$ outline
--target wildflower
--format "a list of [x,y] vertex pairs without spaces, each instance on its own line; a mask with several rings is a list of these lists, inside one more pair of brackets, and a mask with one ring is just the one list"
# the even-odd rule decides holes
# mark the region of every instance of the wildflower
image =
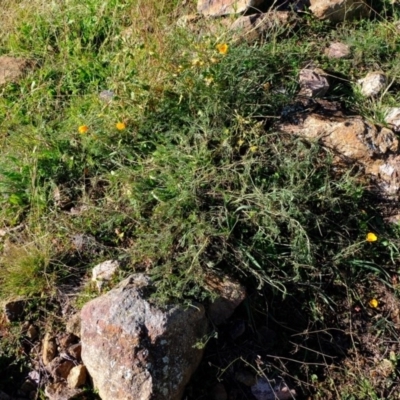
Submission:
[[377,235],[371,232],[370,231],[367,235],[366,240],[368,242],[374,242],[378,240],[378,239]]
[[379,304],[378,300],[374,298],[370,300],[369,303],[368,303],[371,308],[377,308]]
[[198,58],[194,58],[196,59],[193,59],[191,63],[192,65],[192,67],[201,66],[205,65],[204,64],[204,61],[203,61]]
[[82,125],[78,127],[78,131],[80,134],[84,134],[88,132],[89,128],[87,125]]
[[258,147],[254,145],[252,146],[250,146],[249,151],[253,153],[257,151]]
[[116,124],[116,128],[121,131],[122,130],[126,129],[126,124],[123,122],[117,122]]
[[214,79],[213,77],[208,77],[204,78],[204,79],[206,86],[209,86],[213,83]]
[[226,43],[221,43],[216,45],[216,48],[220,54],[224,55],[227,54],[229,47]]

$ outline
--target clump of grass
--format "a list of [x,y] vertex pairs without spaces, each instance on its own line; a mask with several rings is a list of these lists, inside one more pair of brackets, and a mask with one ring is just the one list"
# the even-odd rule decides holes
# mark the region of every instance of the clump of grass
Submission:
[[2,289],[1,296],[4,299],[15,297],[30,297],[38,294],[43,295],[48,294],[51,290],[55,288],[55,275],[50,266],[51,258],[49,248],[33,243],[18,245],[9,243],[4,249],[0,262],[1,266],[0,273],[0,280]]

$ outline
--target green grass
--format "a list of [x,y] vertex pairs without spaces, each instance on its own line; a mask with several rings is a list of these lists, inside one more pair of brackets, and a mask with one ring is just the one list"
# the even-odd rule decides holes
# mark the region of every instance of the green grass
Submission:
[[[399,12],[387,2],[380,3],[379,14],[370,20],[345,23],[335,27],[306,15],[299,27],[284,32],[272,29],[265,40],[255,45],[234,43],[228,34],[198,36],[174,24],[179,15],[193,10],[193,3],[181,10],[177,2],[151,2],[114,0],[109,2],[71,0],[67,3],[21,2],[4,4],[6,18],[0,30],[0,53],[33,59],[37,66],[20,81],[2,86],[0,101],[0,225],[10,228],[22,224],[23,229],[12,231],[3,238],[0,265],[1,299],[17,296],[53,298],[56,286],[90,275],[90,267],[110,256],[124,260],[124,274],[147,269],[157,283],[157,297],[163,301],[204,300],[211,296],[203,282],[208,273],[227,274],[245,284],[251,293],[267,291],[270,303],[298,299],[297,307],[309,324],[324,331],[334,323],[328,319],[345,303],[368,305],[371,281],[380,280],[390,286],[392,277],[398,274],[400,236],[397,226],[388,226],[381,217],[377,199],[368,192],[367,184],[355,166],[340,168],[333,165],[333,154],[315,144],[276,132],[273,126],[283,107],[293,101],[298,90],[298,71],[311,62],[327,70],[333,79],[328,99],[342,101],[348,109],[376,123],[382,123],[384,108],[398,104],[400,38],[396,26]],[[372,70],[383,69],[392,85],[381,97],[371,101],[357,94],[356,81]],[[352,56],[344,61],[325,58],[323,50],[334,39],[350,44]],[[70,239],[76,234],[93,235],[101,250],[77,252]],[[361,398],[362,393],[378,392],[363,375],[342,399]],[[113,90],[114,96],[109,104],[98,97],[102,90]],[[368,231],[376,232],[380,240],[375,244],[364,242]],[[227,55],[219,54],[215,46],[224,41],[230,46]],[[84,135],[77,131],[81,124],[90,127]],[[116,122],[125,122],[125,130],[117,130]],[[30,12],[35,3],[38,11]]]

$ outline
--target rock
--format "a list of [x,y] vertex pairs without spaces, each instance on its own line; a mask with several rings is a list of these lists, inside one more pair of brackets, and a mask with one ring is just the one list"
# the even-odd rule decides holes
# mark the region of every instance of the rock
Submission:
[[26,379],[22,385],[21,386],[20,391],[24,393],[28,393],[28,395],[31,391],[36,390],[37,385],[32,381],[30,379]]
[[37,339],[39,334],[38,329],[32,324],[30,324],[27,330],[26,335],[31,341],[33,341]]
[[348,117],[333,115],[322,111],[322,114],[312,113],[308,114],[300,113],[289,121],[278,124],[278,130],[312,140],[317,140],[324,146],[334,151],[338,159],[347,162],[357,163],[363,167],[367,175],[373,178],[384,195],[392,195],[398,193],[400,186],[400,178],[398,173],[400,166],[400,156],[398,152],[399,147],[397,138],[391,130],[385,128],[378,131],[375,127],[358,116]]
[[74,389],[70,388],[63,382],[56,382],[58,383],[53,383],[46,386],[45,390],[45,394],[49,400],[69,400],[83,398],[83,390],[79,389]]
[[350,54],[350,47],[347,45],[343,43],[339,42],[332,42],[334,43],[330,43],[329,47],[326,48],[324,53],[327,57],[336,59],[347,58]]
[[310,0],[311,5],[309,8],[316,18],[323,20],[328,20],[332,22],[342,22],[345,20],[364,17],[368,17],[370,13],[370,7],[362,0]]
[[23,77],[28,69],[34,66],[34,62],[31,60],[21,58],[17,58],[8,56],[0,56],[0,86],[1,86],[9,82],[16,82]]
[[58,338],[59,346],[60,344],[61,348],[65,349],[72,345],[72,344],[76,344],[79,340],[79,338],[75,335],[71,333],[67,333],[67,334],[60,335]]
[[217,295],[217,297],[210,305],[208,309],[208,316],[213,324],[218,325],[225,323],[227,319],[231,316],[236,308],[246,297],[246,289],[239,283],[227,277],[221,277],[214,275],[209,275],[206,279],[206,287],[213,293]]
[[113,99],[115,94],[114,93],[113,91],[109,90],[104,90],[99,93],[99,99],[106,103],[110,103]]
[[68,348],[68,354],[72,357],[79,361],[81,360],[81,351],[82,347],[81,343],[78,343],[73,345]]
[[80,313],[75,313],[77,314],[73,314],[68,320],[66,326],[66,331],[73,334],[78,337],[80,337],[81,325],[81,318]]
[[118,261],[114,260],[108,260],[95,266],[92,271],[92,281],[96,282],[96,284],[99,290],[100,290],[104,282],[108,282],[112,279],[118,270],[120,265]]
[[87,376],[86,367],[83,365],[78,365],[74,367],[73,367],[70,372],[67,379],[68,384],[68,388],[69,387],[73,389],[78,388],[84,385],[86,381]]
[[363,78],[356,82],[361,86],[361,92],[364,96],[369,97],[376,96],[386,85],[386,77],[383,73],[379,72],[370,72]]
[[399,133],[400,131],[400,108],[398,107],[393,107],[395,108],[390,108],[387,112],[385,118],[385,122],[391,126],[394,131],[394,132]]
[[12,400],[12,398],[5,393],[1,391],[0,392],[0,400]]
[[251,9],[257,10],[264,0],[198,0],[197,7],[197,11],[205,16],[219,16],[231,14],[235,14],[247,12]]
[[255,385],[251,386],[251,390],[254,396],[258,400],[290,400],[294,399],[297,395],[295,390],[290,390],[285,383],[281,383],[272,385],[272,381],[269,381],[265,378],[260,378]]
[[68,379],[67,378],[71,370],[74,366],[74,363],[70,360],[65,359],[61,357],[55,357],[46,367],[46,369],[57,382],[60,378],[64,379]]
[[212,390],[212,398],[215,400],[227,400],[228,398],[228,396],[225,387],[222,383],[219,383],[215,385]]
[[253,386],[257,383],[257,379],[255,375],[249,371],[243,370],[241,371],[236,372],[235,377],[236,380],[241,383],[247,386]]
[[267,32],[272,30],[277,27],[290,27],[289,22],[295,21],[295,19],[290,17],[294,14],[292,14],[286,11],[273,11],[275,12],[259,13],[251,15],[241,16],[228,28],[233,32],[233,41],[239,41],[244,40],[250,43],[254,42],[265,36]]
[[42,354],[43,364],[46,366],[54,359],[57,353],[57,347],[55,339],[50,333],[46,333],[42,343]]
[[299,94],[301,96],[316,98],[317,97],[322,97],[326,94],[329,89],[329,84],[324,71],[318,68],[305,68],[300,71],[299,78],[299,83],[301,88]]
[[86,304],[81,311],[81,321],[82,359],[102,400],[124,399],[129,400],[177,400],[181,399],[184,387],[201,360],[203,351],[195,346],[208,330],[203,306],[182,307],[177,305],[168,305],[164,307],[157,307],[145,297],[151,293],[152,285],[149,278],[142,274],[136,274],[125,280],[116,288]]
[[24,309],[25,305],[25,301],[21,300],[13,300],[15,301],[10,301],[4,304],[4,312],[8,323],[9,322],[15,322],[20,320],[23,314]]

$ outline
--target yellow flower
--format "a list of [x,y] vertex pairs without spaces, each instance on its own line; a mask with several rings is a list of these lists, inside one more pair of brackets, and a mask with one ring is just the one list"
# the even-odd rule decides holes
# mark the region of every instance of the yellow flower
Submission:
[[369,306],[372,308],[377,308],[379,304],[378,300],[374,298],[369,301]]
[[221,43],[216,45],[216,48],[220,54],[224,55],[227,54],[229,47],[226,43]]
[[126,129],[126,124],[123,122],[117,122],[116,124],[116,128],[121,131],[122,130]]
[[213,83],[214,79],[213,77],[208,77],[204,78],[204,79],[206,86],[209,86]]
[[367,235],[366,240],[368,242],[374,242],[378,240],[378,239],[377,235],[371,232],[370,231]]
[[80,134],[84,134],[88,132],[89,128],[87,125],[82,125],[78,127],[78,131]]
[[257,151],[258,147],[254,145],[252,147],[251,145],[249,149],[251,153],[252,151],[253,153]]

